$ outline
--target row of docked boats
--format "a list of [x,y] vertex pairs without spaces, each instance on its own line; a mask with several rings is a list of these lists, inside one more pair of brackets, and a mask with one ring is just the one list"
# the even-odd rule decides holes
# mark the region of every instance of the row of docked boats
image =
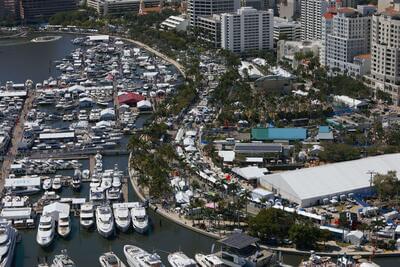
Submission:
[[149,220],[145,208],[138,201],[133,203],[118,203],[114,204],[112,209],[110,205],[102,204],[95,209],[93,204],[87,203],[81,205],[80,218],[80,222],[81,226],[88,229],[96,224],[98,233],[106,238],[113,235],[115,231],[115,227],[124,232],[128,231],[132,222],[134,231],[143,234],[147,232],[149,228]]

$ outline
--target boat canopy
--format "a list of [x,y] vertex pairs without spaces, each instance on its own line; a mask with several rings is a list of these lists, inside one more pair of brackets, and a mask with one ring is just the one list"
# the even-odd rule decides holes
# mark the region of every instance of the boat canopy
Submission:
[[6,188],[13,187],[25,187],[36,186],[40,186],[40,178],[15,178],[11,179],[6,179],[5,182],[5,186]]

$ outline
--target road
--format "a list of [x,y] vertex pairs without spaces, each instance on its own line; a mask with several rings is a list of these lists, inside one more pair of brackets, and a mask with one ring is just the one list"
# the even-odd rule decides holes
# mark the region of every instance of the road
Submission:
[[23,136],[24,124],[26,120],[28,113],[32,107],[32,104],[35,97],[35,91],[29,89],[27,99],[25,100],[23,108],[19,117],[19,120],[15,126],[12,134],[11,141],[11,145],[3,163],[0,180],[0,190],[2,191],[4,188],[5,179],[7,179],[9,175],[10,171],[11,165],[14,161],[18,151],[18,146],[21,141]]

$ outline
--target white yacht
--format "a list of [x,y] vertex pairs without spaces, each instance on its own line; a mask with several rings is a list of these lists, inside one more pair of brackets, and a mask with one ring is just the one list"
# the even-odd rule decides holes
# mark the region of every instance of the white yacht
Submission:
[[118,228],[119,229],[124,232],[126,232],[129,228],[131,221],[129,208],[125,207],[118,207],[114,208],[114,215],[116,224]]
[[43,215],[40,217],[39,224],[36,239],[39,245],[44,247],[49,246],[52,242],[54,238],[55,232],[55,224],[54,220],[51,216],[47,215]]
[[52,183],[51,179],[47,178],[49,179],[45,179],[43,182],[43,185],[42,186],[43,190],[50,190],[52,187]]
[[195,257],[196,262],[202,267],[223,267],[224,265],[224,264],[220,258],[215,255],[212,254],[208,255],[200,254],[196,254]]
[[143,234],[144,233],[148,230],[149,226],[149,224],[148,217],[146,213],[146,209],[140,204],[138,202],[138,205],[137,205],[131,209],[131,216],[134,229],[139,233]]
[[172,267],[194,267],[198,266],[195,260],[194,260],[190,258],[182,252],[174,252],[176,253],[169,254],[168,257],[168,261]]
[[17,231],[10,224],[5,221],[1,221],[0,224],[0,266],[3,267],[11,267],[13,259],[17,238]]
[[162,267],[164,266],[159,255],[154,253],[155,254],[151,254],[140,248],[132,245],[125,245],[124,248],[124,252],[125,256],[127,259],[128,265],[131,267]]
[[61,189],[62,185],[61,182],[61,178],[57,176],[53,178],[52,185],[52,189],[56,191],[62,190]]
[[120,200],[122,195],[121,193],[121,189],[116,187],[111,187],[107,189],[106,190],[106,196],[107,200]]
[[61,254],[55,256],[52,263],[50,267],[76,267],[76,265],[71,258],[67,255],[67,251],[62,249]]
[[65,238],[66,237],[70,234],[71,230],[70,218],[69,214],[64,213],[60,213],[59,215],[58,226],[57,231],[59,235]]
[[81,205],[80,214],[80,224],[85,228],[89,228],[93,226],[94,224],[94,209],[92,204],[90,203],[85,203]]
[[114,232],[114,220],[112,210],[110,206],[108,205],[101,205],[103,206],[98,206],[96,210],[96,219],[97,229],[100,235],[101,235],[106,238],[111,236]]
[[105,253],[99,257],[100,265],[103,267],[126,267],[126,265],[112,252],[107,252]]

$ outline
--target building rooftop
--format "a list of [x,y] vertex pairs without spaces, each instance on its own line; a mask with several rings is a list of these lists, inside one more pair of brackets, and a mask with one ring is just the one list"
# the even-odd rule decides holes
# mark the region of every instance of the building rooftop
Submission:
[[307,138],[307,129],[303,128],[274,128],[271,127],[267,128],[253,128],[251,131],[251,138],[254,140],[266,141],[269,140],[269,141],[274,140],[303,140]]
[[235,233],[231,235],[220,240],[219,239],[219,243],[220,243],[227,246],[232,248],[239,249],[239,250],[249,246],[259,241],[259,239],[254,237],[252,237],[243,233]]

